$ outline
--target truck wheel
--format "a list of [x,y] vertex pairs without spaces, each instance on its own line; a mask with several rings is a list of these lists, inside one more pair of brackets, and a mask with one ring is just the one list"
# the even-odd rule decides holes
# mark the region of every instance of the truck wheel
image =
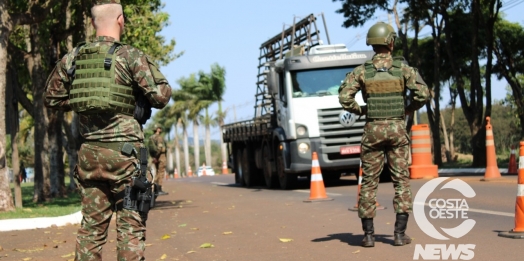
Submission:
[[235,175],[235,182],[236,184],[240,184],[241,186],[245,186],[244,180],[243,175],[244,177],[244,170],[242,162],[243,162],[243,157],[242,159],[244,149],[238,148],[236,151],[235,159],[234,162],[236,170]]
[[263,167],[263,172],[265,180],[266,187],[271,189],[277,187],[278,185],[279,180],[278,179],[278,175],[272,171],[272,166],[275,162],[271,160],[270,150],[268,146],[264,144],[263,151],[263,162],[264,160]]
[[296,185],[298,177],[294,174],[289,174],[285,173],[285,169],[284,162],[283,158],[280,152],[277,149],[276,158],[276,162],[277,172],[281,189],[288,190],[293,189]]
[[243,151],[242,157],[243,173],[243,177],[244,183],[246,187],[251,187],[255,185],[256,185],[256,172],[255,165],[250,159],[248,148],[244,148]]

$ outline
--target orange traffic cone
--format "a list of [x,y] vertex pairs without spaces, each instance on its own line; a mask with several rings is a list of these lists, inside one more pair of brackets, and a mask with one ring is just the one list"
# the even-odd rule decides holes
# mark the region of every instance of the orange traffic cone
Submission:
[[493,179],[501,178],[501,175],[497,165],[493,133],[492,126],[490,123],[490,118],[489,116],[485,118],[487,122],[486,127],[486,168],[484,178],[480,181],[487,181]]
[[323,201],[333,200],[334,199],[330,198],[327,197],[321,172],[318,160],[317,152],[313,152],[312,157],[312,170],[311,175],[310,192],[310,196],[308,200],[304,200],[304,202],[308,202]]
[[[515,209],[515,228],[507,232],[500,232],[499,236],[518,239],[524,239],[524,166],[521,164],[518,171],[518,178],[517,193]],[[522,140],[520,143],[519,162],[522,162],[524,159],[524,143]]]
[[508,174],[510,174],[514,175],[518,174],[517,171],[517,167],[516,158],[515,153],[516,155],[516,151],[513,144],[511,147],[511,151],[508,168]]
[[222,174],[229,174],[228,171],[227,165],[225,160],[224,162],[223,160],[222,169]]
[[174,173],[174,178],[177,179],[179,178],[178,172],[177,168],[175,168]]
[[417,125],[413,125],[411,130],[412,130],[411,140],[412,156],[412,162],[410,167],[409,165],[410,179],[433,178],[438,178],[438,166],[432,163],[432,154],[431,147],[430,130],[428,124],[421,124]]
[[193,176],[193,172],[192,171],[191,166],[188,167],[188,171],[187,175],[188,177],[192,177]]
[[[353,206],[354,207],[347,210],[354,211],[358,211],[358,206],[360,194],[362,179],[362,172],[363,174],[362,167],[362,162],[360,162],[359,174],[358,181],[358,186],[356,204]],[[376,202],[376,210],[382,210],[387,208],[383,206]]]

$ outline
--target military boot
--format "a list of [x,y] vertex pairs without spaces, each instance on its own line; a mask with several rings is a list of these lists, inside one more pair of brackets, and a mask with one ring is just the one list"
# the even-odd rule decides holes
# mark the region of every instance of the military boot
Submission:
[[162,186],[158,186],[158,193],[156,194],[161,195],[168,195],[168,193],[163,191],[162,188]]
[[374,235],[374,229],[373,218],[362,218],[361,220],[362,224],[362,228],[364,232],[364,237],[362,242],[362,246],[365,247],[374,247],[375,240]]
[[397,213],[396,215],[396,219],[394,231],[394,246],[401,246],[412,243],[411,242],[411,238],[407,235],[405,233],[407,226],[409,215],[408,213]]

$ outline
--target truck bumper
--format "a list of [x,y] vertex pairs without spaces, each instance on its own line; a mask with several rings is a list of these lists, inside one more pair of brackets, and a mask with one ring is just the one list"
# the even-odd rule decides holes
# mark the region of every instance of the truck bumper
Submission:
[[[313,139],[301,139],[289,142],[289,154],[290,162],[289,167],[285,172],[292,173],[303,173],[311,171],[312,159],[312,152],[317,152],[319,164],[322,171],[329,172],[336,171],[343,172],[360,167],[360,154],[346,155],[335,155],[332,153],[323,153],[321,145],[320,138],[315,138]],[[301,154],[298,151],[298,144],[303,142],[310,144],[311,149],[309,153]]]

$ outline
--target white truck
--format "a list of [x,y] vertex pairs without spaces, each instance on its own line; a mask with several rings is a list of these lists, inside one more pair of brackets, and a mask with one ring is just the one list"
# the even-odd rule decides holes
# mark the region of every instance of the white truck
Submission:
[[[261,45],[254,107],[255,114],[252,120],[230,123],[223,126],[223,139],[228,144],[229,166],[235,174],[236,183],[249,187],[263,182],[269,188],[291,189],[295,186],[298,176],[311,176],[312,152],[317,153],[324,181],[340,179],[342,173],[358,173],[360,162],[360,144],[365,122],[365,116],[360,117],[351,127],[346,127],[341,124],[340,117],[348,117],[349,113],[344,111],[338,101],[338,90],[347,73],[357,66],[372,58],[373,52],[369,51],[349,52],[344,44],[330,44],[324,18],[322,13],[328,44],[323,44],[316,22],[316,16],[311,15],[297,22]],[[359,95],[356,100],[364,107],[364,102]]]

